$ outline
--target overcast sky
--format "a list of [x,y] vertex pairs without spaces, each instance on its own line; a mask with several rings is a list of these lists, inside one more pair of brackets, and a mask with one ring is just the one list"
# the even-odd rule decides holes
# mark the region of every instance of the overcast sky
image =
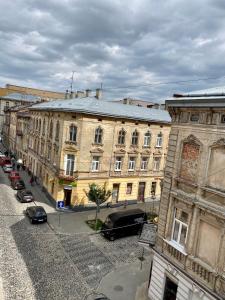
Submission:
[[[189,91],[225,85],[225,0],[89,0],[0,0],[0,87],[7,83],[65,92],[70,86],[70,76],[74,70],[74,90],[94,89],[103,84],[104,98],[123,98],[128,96],[145,100],[153,100],[160,101],[178,91]],[[220,79],[200,80],[195,82],[162,84],[158,83],[183,81],[199,79],[216,77]],[[148,84],[155,84],[152,86],[142,86]]]

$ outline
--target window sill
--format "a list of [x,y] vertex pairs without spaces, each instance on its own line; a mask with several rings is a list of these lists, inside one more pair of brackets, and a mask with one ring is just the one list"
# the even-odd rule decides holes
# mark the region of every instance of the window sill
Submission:
[[65,144],[73,145],[77,145],[77,142],[75,141],[71,141],[67,140],[66,142],[65,140]]
[[184,255],[186,256],[188,255],[184,249],[185,248],[181,246],[175,242],[171,240],[169,241],[165,239],[163,239],[166,243],[173,247]]
[[92,146],[99,146],[103,147],[103,144],[101,143],[92,143]]
[[121,170],[114,170],[114,172],[121,172],[123,170],[119,169]]

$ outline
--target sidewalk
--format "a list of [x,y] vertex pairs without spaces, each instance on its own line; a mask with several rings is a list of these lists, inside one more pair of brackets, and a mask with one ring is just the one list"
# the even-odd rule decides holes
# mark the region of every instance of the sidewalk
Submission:
[[104,294],[111,300],[148,300],[147,292],[148,286],[148,281],[150,270],[151,261],[147,260],[142,263],[142,269],[141,266],[141,262],[127,265],[121,267],[108,274],[103,278],[98,287],[97,291]]

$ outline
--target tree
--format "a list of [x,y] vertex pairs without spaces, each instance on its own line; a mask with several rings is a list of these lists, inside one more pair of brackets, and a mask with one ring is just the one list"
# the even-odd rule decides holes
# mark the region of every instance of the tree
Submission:
[[96,208],[95,223],[95,227],[96,229],[97,221],[97,216],[100,211],[100,205],[106,201],[108,200],[108,199],[111,195],[112,194],[111,191],[106,189],[106,183],[104,183],[103,187],[98,185],[94,183],[90,184],[89,185],[89,192],[85,191],[86,196],[88,197],[89,201],[96,203]]

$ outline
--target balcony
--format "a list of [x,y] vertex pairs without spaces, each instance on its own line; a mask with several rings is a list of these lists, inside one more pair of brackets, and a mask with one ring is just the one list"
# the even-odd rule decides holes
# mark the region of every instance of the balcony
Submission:
[[22,138],[23,134],[22,130],[16,130],[16,134],[17,136],[21,136]]
[[59,179],[68,181],[72,182],[76,180],[77,178],[77,174],[78,174],[77,172],[73,172],[72,175],[67,175],[65,174],[65,170],[60,170],[62,169],[58,170],[57,175]]
[[183,251],[180,249],[179,249],[172,244],[172,242],[165,240],[164,239],[163,248],[163,252],[173,260],[175,260],[177,264],[178,264],[184,269],[185,267],[187,254]]
[[188,270],[189,268],[189,272],[193,273],[193,275],[199,279],[202,283],[206,285],[210,288],[213,289],[215,285],[215,281],[217,276],[215,271],[211,268],[209,266],[205,266],[204,263],[197,258],[191,257],[189,257],[188,259],[187,266]]

